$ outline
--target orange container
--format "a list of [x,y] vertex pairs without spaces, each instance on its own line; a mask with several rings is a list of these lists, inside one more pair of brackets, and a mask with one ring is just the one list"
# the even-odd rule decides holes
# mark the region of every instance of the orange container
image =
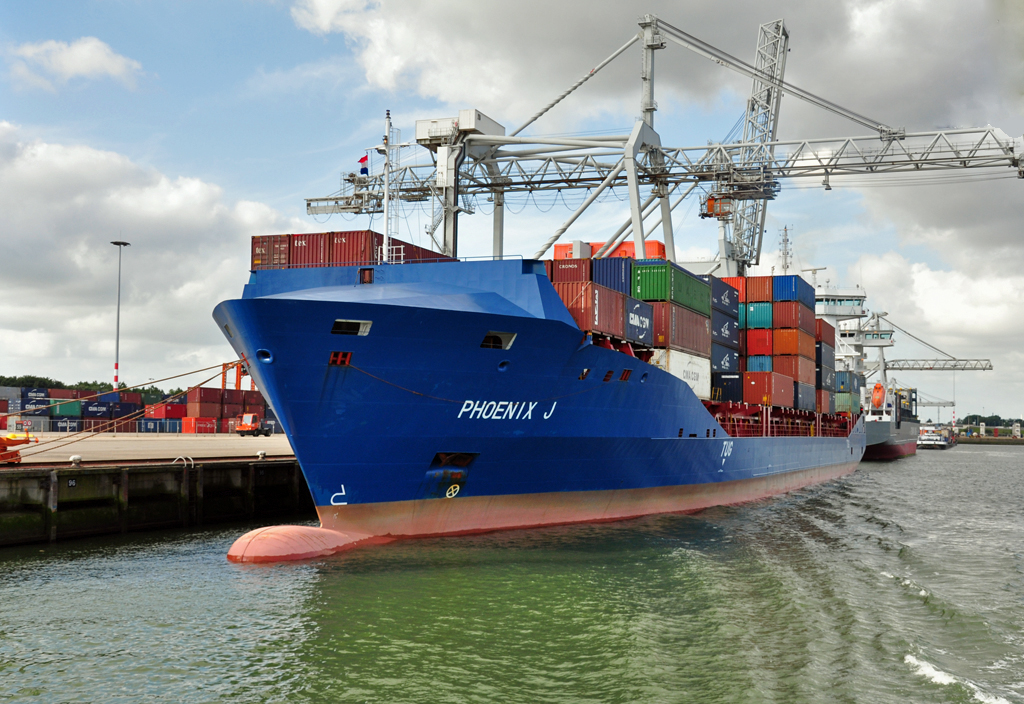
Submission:
[[805,357],[813,361],[815,357],[815,341],[813,336],[799,329],[778,329],[773,331],[773,352],[774,356],[793,355]]
[[739,302],[743,303],[747,302],[746,295],[746,277],[723,277],[721,280],[730,285],[739,292]]
[[182,433],[192,434],[209,433],[216,433],[217,419],[213,418],[191,417],[186,417],[182,419]]
[[816,381],[816,366],[814,360],[804,357],[795,355],[773,356],[772,366],[772,370],[790,377],[798,382],[814,386]]
[[187,415],[191,417],[201,418],[205,417],[214,418],[220,418],[222,414],[222,406],[218,403],[196,403],[190,402],[186,404],[187,406]]
[[746,277],[745,292],[744,302],[773,302],[773,277],[769,276],[759,276],[757,277]]

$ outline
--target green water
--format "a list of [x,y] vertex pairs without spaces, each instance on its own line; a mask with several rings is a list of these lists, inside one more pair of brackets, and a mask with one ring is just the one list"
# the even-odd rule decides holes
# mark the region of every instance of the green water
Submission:
[[1024,702],[1024,450],[964,447],[883,465],[864,465],[850,478],[754,504],[710,510],[694,516],[664,516],[628,522],[399,543],[306,563],[259,567],[230,565],[223,555],[242,529],[167,533],[0,550],[0,701],[64,702],[207,701],[372,702]]

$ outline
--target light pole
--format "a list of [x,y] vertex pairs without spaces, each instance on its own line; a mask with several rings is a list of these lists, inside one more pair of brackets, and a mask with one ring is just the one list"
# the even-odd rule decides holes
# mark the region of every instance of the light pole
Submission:
[[117,393],[119,386],[119,328],[120,306],[121,270],[121,255],[123,248],[131,244],[125,241],[113,241],[110,243],[118,248],[118,273],[117,296],[116,330],[115,339],[115,369],[113,391]]

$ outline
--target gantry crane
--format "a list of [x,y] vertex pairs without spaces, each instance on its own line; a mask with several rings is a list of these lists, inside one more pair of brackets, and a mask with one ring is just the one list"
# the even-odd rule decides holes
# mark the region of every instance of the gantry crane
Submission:
[[[380,213],[396,199],[407,202],[438,201],[432,229],[443,226],[443,240],[438,244],[445,255],[458,256],[458,213],[467,209],[467,196],[483,195],[493,202],[493,256],[503,257],[504,201],[507,194],[582,189],[590,191],[585,200],[533,256],[539,259],[608,188],[627,188],[631,216],[594,256],[606,256],[619,241],[632,234],[639,254],[645,251],[644,240],[660,224],[669,259],[675,260],[671,210],[699,186],[707,191],[701,213],[720,220],[719,252],[717,262],[687,264],[695,273],[741,274],[760,260],[765,204],[777,195],[782,178],[817,178],[829,190],[831,176],[939,172],[955,169],[1012,168],[1024,179],[1024,137],[1012,138],[995,127],[912,132],[869,118],[784,81],[788,34],[781,20],[760,26],[756,65],[748,64],[649,14],[639,20],[640,32],[509,135],[500,124],[476,110],[461,110],[458,117],[416,121],[416,142],[430,150],[431,164],[398,165],[391,155],[398,147],[390,130],[379,151],[385,156],[385,170],[379,174],[349,174],[337,195],[307,199],[307,214]],[[664,147],[654,127],[654,53],[666,46],[666,39],[750,77],[754,81],[741,142],[685,147]],[[574,137],[518,136],[524,130],[637,42],[642,42],[641,116],[629,134]],[[779,106],[784,93],[865,126],[873,132],[867,136],[789,141],[777,141]]]

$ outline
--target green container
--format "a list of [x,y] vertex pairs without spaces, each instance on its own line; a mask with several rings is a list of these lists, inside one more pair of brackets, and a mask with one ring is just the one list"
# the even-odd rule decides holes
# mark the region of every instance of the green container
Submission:
[[848,393],[835,393],[835,408],[836,412],[860,413],[861,409],[861,399],[860,394]]
[[773,304],[769,302],[757,302],[742,304],[741,308],[745,329],[772,329],[773,325]]
[[70,417],[79,418],[82,414],[80,400],[71,400],[51,399],[51,403],[58,404],[51,407],[50,414],[53,417]]
[[633,264],[633,273],[632,296],[647,301],[672,301],[704,316],[710,316],[711,306],[711,290],[708,284],[694,277],[687,272],[667,262],[662,264]]
[[740,303],[738,307],[738,328],[742,330],[746,329],[746,304]]

